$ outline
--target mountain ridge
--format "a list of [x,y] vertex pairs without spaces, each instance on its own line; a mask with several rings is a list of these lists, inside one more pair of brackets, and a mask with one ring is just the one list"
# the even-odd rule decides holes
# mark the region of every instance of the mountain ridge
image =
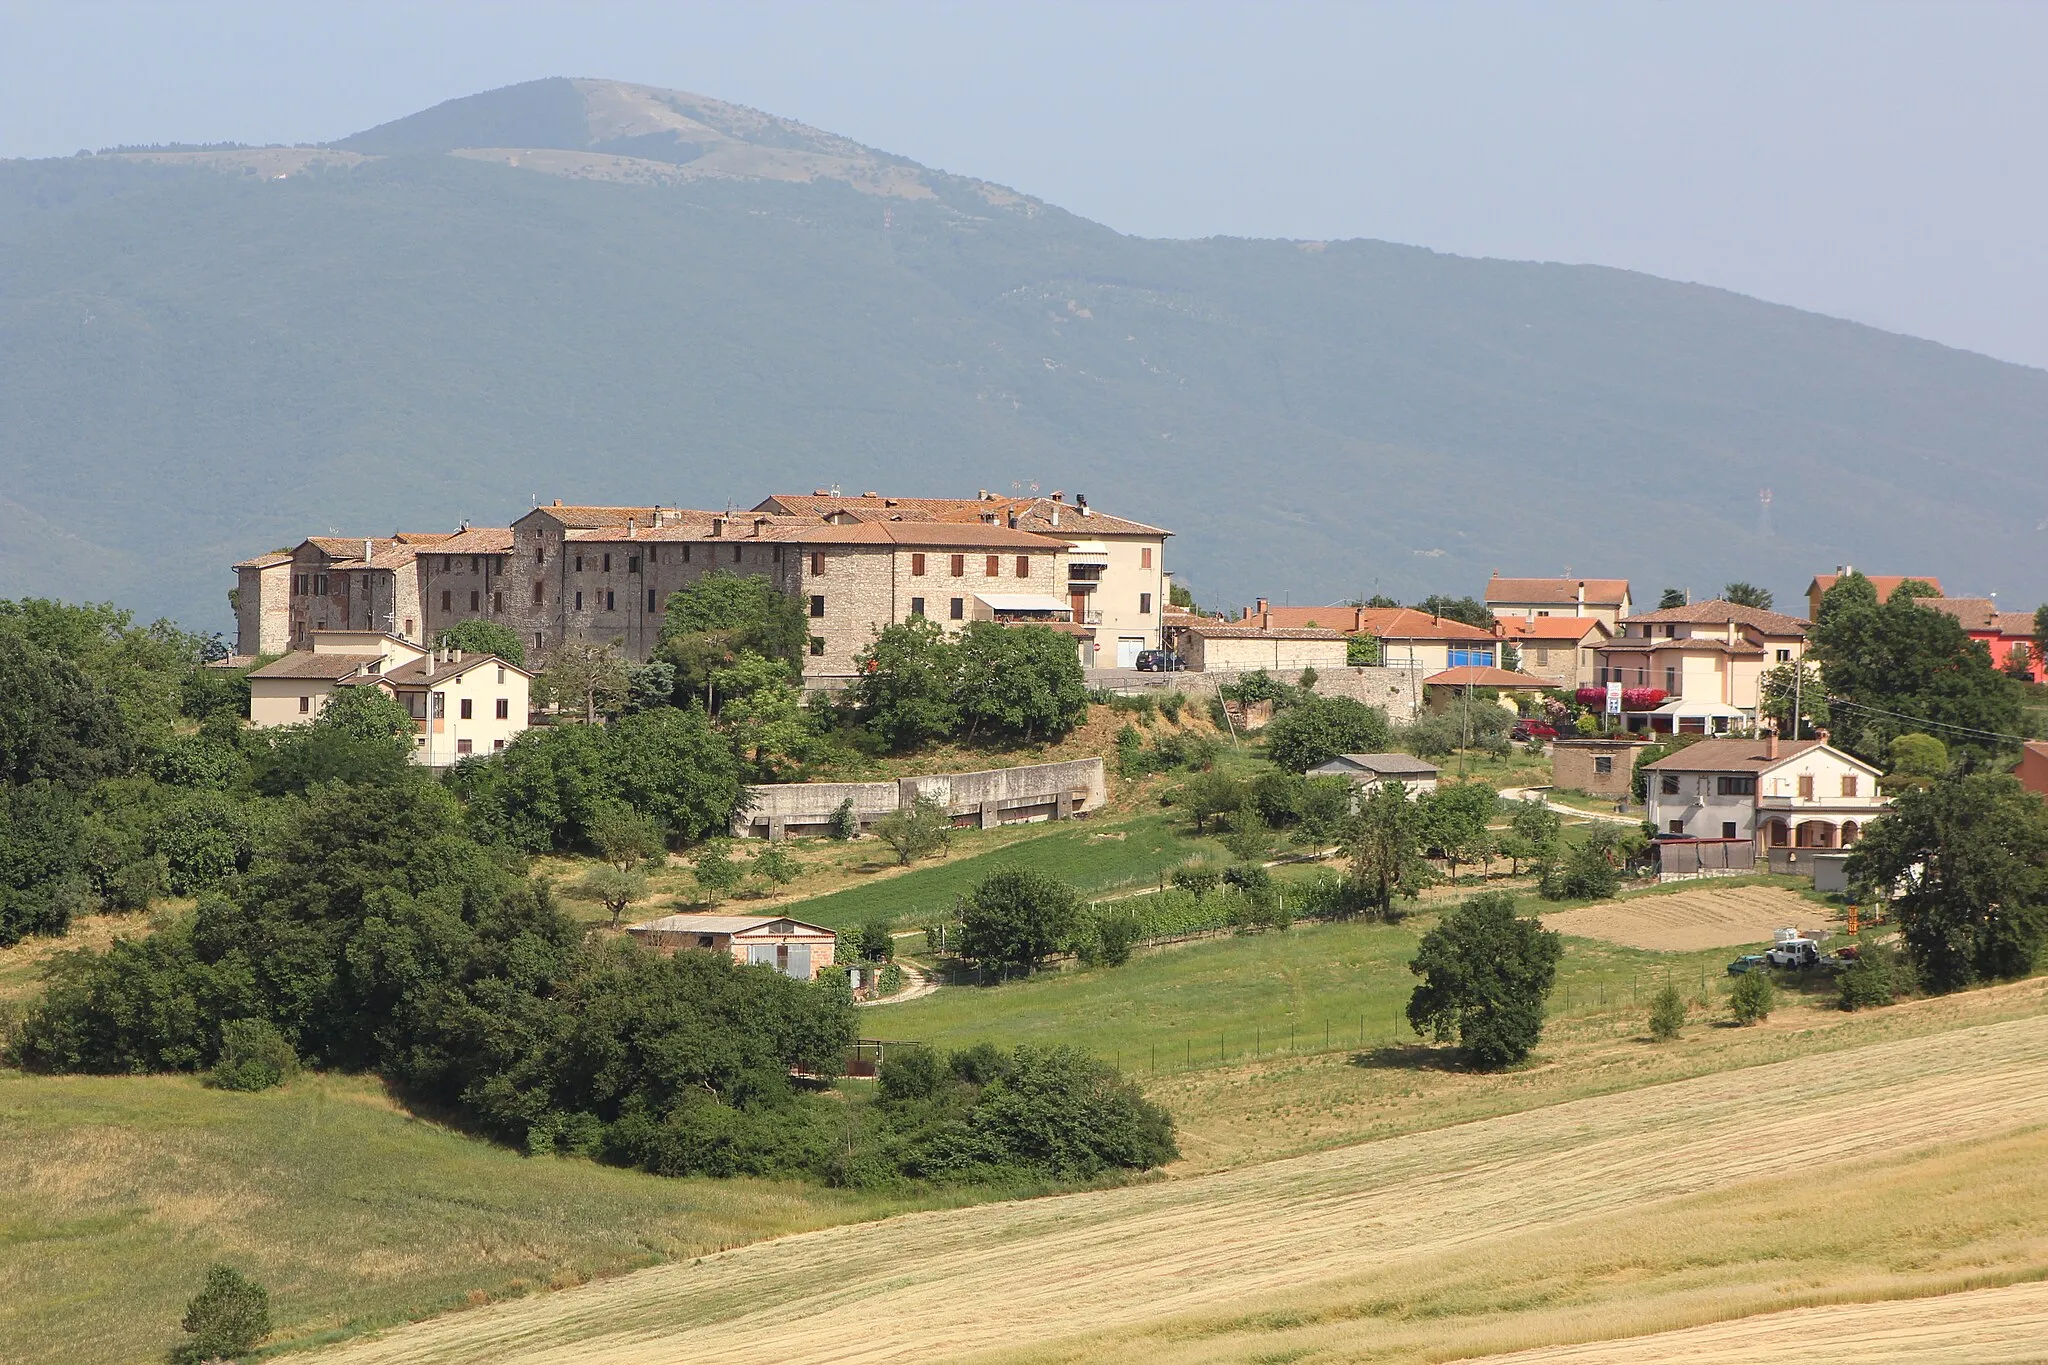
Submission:
[[1473,591],[1488,571],[1627,574],[1645,591],[1748,577],[1789,596],[1836,563],[1931,574],[2023,604],[2048,594],[2040,547],[2048,490],[2037,437],[2048,417],[2048,373],[1720,290],[1605,267],[1466,258],[1388,242],[1134,239],[1002,186],[933,170],[789,120],[681,92],[565,78],[466,97],[319,147],[164,151],[0,164],[0,591],[104,597],[222,627],[231,560],[299,537],[506,522],[537,498],[749,504],[772,490],[836,484],[911,494],[1056,485],[1179,533],[1168,560],[1209,601]]

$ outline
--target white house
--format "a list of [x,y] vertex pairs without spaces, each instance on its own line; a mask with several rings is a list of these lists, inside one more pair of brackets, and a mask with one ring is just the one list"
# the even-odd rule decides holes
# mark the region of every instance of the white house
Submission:
[[1349,779],[1361,794],[1370,793],[1387,781],[1400,781],[1411,798],[1436,790],[1439,768],[1409,754],[1343,754],[1308,770],[1308,777],[1342,776]]
[[1706,738],[1642,767],[1647,775],[1648,817],[1660,833],[1700,839],[1754,839],[1759,847],[1840,848],[1854,844],[1871,818],[1882,813],[1888,803],[1878,790],[1879,769],[1817,740],[1782,741],[1769,732],[1759,737]]

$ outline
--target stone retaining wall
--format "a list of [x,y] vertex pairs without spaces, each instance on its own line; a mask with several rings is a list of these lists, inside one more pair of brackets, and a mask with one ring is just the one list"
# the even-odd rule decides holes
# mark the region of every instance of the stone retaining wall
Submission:
[[1107,799],[1103,760],[1091,758],[962,773],[939,774],[881,782],[780,784],[749,786],[750,804],[733,818],[734,837],[781,838],[825,835],[835,810],[850,799],[858,826],[864,829],[883,816],[911,806],[920,795],[942,803],[956,823],[988,828],[1002,824],[1069,818],[1099,809]]
[[[1393,720],[1411,720],[1420,708],[1422,671],[1387,667],[1347,667],[1318,669],[1315,693],[1325,696],[1343,696],[1384,708]],[[1160,673],[1123,669],[1090,669],[1085,671],[1088,686],[1136,696],[1180,690],[1191,697],[1205,698],[1217,695],[1220,688],[1237,682],[1244,674],[1237,671],[1192,671]],[[1297,684],[1301,673],[1294,670],[1264,670],[1278,682]]]

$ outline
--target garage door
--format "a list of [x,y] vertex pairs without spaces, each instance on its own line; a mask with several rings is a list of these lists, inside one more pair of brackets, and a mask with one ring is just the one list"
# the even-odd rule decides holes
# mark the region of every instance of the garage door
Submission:
[[1117,642],[1116,667],[1123,668],[1132,668],[1136,666],[1138,655],[1144,647],[1144,637],[1119,637]]

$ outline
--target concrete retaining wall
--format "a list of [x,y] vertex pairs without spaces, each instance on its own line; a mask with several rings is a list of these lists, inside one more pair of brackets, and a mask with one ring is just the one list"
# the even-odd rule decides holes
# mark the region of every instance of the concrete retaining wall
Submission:
[[[1325,696],[1344,696],[1384,708],[1393,719],[1407,721],[1414,717],[1421,704],[1421,680],[1426,674],[1421,670],[1385,667],[1347,667],[1317,669],[1316,693]],[[1199,699],[1217,695],[1220,687],[1236,683],[1244,674],[1237,671],[1194,671],[1159,673],[1122,669],[1084,669],[1088,686],[1131,695],[1178,691]],[[1299,670],[1264,670],[1277,681],[1291,684],[1299,682]]]
[[781,784],[749,787],[750,805],[733,819],[733,836],[775,839],[825,835],[834,812],[849,799],[861,829],[925,796],[945,806],[956,823],[988,828],[1007,823],[1069,818],[1099,809],[1107,799],[1104,766],[1100,757],[963,773],[930,775],[889,782]]

